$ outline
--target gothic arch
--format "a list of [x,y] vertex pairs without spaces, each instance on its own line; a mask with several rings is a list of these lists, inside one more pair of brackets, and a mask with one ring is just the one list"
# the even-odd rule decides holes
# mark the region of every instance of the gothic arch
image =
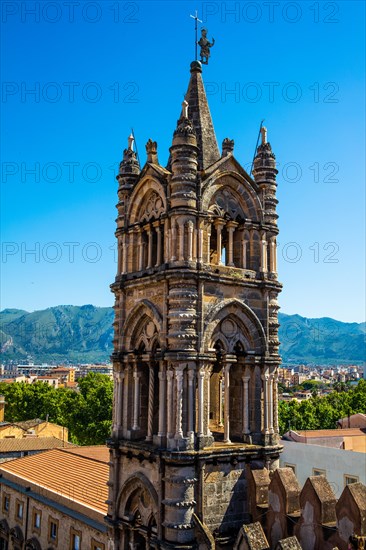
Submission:
[[42,548],[37,538],[35,537],[31,537],[33,538],[28,539],[25,546],[25,550],[42,550]]
[[0,521],[0,533],[8,537],[10,532],[9,524],[8,523],[6,519],[5,518]]
[[147,205],[149,198],[154,194],[161,199],[162,205],[156,209],[156,214],[159,215],[167,210],[167,205],[166,194],[163,186],[159,180],[153,178],[149,175],[142,179],[135,188],[130,198],[128,213],[128,224],[131,225],[145,220],[143,218],[142,208]]
[[139,522],[146,527],[152,526],[154,523],[159,526],[159,516],[158,495],[152,483],[146,478],[144,474],[137,472],[127,479],[121,489],[117,501],[117,508],[119,511],[119,517],[127,516],[132,518],[139,512]]
[[15,526],[15,527],[11,529],[10,534],[13,543],[17,543],[21,546],[24,542],[24,536],[22,531],[20,527],[19,526]]
[[[138,348],[142,341],[145,345],[146,352],[153,348],[157,338],[156,334],[161,333],[163,320],[160,312],[156,306],[147,300],[141,300],[132,310],[128,316],[124,324],[126,328],[125,337],[125,348],[128,352]],[[154,327],[150,327],[150,334],[144,335],[143,330],[149,323],[153,323]],[[151,340],[147,341],[149,337]]]
[[266,337],[262,324],[251,308],[243,302],[237,299],[228,299],[221,301],[208,312],[204,321],[205,331],[203,339],[203,351],[207,351],[212,350],[216,341],[227,342],[228,349],[224,350],[234,354],[234,349],[231,349],[226,336],[217,330],[220,324],[227,320],[235,320],[238,326],[241,331],[238,331],[236,339],[232,339],[232,346],[234,346],[239,342],[247,352],[250,345],[250,351],[254,351],[258,355],[264,355],[267,348]]
[[263,209],[258,196],[245,179],[239,174],[230,171],[220,174],[219,178],[213,181],[211,180],[205,184],[203,191],[202,204],[203,211],[208,211],[214,198],[218,193],[226,188],[230,189],[233,194],[237,196],[245,216],[252,221],[263,221]]

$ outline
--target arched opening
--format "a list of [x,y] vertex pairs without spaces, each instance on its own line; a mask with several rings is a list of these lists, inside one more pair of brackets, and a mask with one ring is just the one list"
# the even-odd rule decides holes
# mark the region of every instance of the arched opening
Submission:
[[128,525],[124,527],[124,545],[125,550],[138,549],[154,548],[158,530],[157,501],[157,495],[151,483],[141,474],[136,475],[127,482],[122,490],[120,503],[119,516],[123,516],[128,518]]
[[206,328],[205,341],[208,351],[215,351],[215,360],[212,364],[211,371],[209,394],[210,407],[209,412],[209,426],[215,441],[232,442],[245,442],[250,443],[255,434],[260,433],[260,424],[258,417],[261,413],[261,368],[258,364],[259,375],[255,375],[254,364],[254,357],[263,355],[265,348],[265,338],[264,331],[257,317],[246,305],[236,300],[227,301],[227,305],[213,309],[206,321]]

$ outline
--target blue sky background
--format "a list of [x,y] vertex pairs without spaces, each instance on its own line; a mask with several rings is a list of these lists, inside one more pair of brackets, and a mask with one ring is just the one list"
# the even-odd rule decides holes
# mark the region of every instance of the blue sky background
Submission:
[[[116,273],[114,238],[117,192],[114,174],[133,125],[142,165],[145,161],[145,144],[149,137],[158,141],[160,162],[164,165],[189,78],[189,65],[194,56],[194,22],[189,16],[196,8],[215,43],[209,65],[204,68],[204,79],[219,145],[226,136],[235,139],[235,156],[245,167],[251,164],[261,118],[265,120],[268,136],[279,163],[278,189],[279,207],[279,276],[285,287],[280,297],[282,312],[313,317],[329,316],[344,321],[363,321],[365,309],[364,278],[365,244],[365,4],[361,1],[333,2],[83,2],[2,2],[2,145],[1,149],[2,277],[1,308],[14,307],[30,311],[60,304],[108,306],[114,302],[108,287]],[[35,88],[37,95],[25,93]],[[36,174],[26,171],[35,167]]]

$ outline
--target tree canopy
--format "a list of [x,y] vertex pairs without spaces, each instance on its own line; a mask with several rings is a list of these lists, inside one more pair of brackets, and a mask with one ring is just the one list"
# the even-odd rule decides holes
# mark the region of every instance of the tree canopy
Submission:
[[366,413],[366,380],[360,380],[357,386],[346,391],[335,391],[324,397],[314,396],[309,399],[299,402],[295,400],[279,402],[279,426],[281,434],[285,433],[290,428],[295,430],[326,429],[332,429],[336,428],[336,422],[340,419],[356,413]]
[[22,421],[37,418],[46,419],[48,414],[48,421],[68,427],[70,441],[82,445],[103,444],[110,435],[112,415],[113,387],[113,381],[106,375],[91,373],[79,381],[79,391],[66,388],[56,388],[41,382],[36,382],[32,384],[22,383],[16,383],[10,384],[0,383],[0,393],[6,397],[5,420],[10,421]]
[[[21,421],[37,418],[46,419],[48,414],[48,420],[68,428],[70,441],[82,445],[104,444],[111,432],[113,397],[113,381],[106,375],[91,373],[79,381],[79,387],[78,391],[66,388],[55,388],[40,381],[32,384],[18,383],[9,384],[0,382],[0,394],[4,395],[6,400],[5,417],[7,421]],[[285,433],[289,428],[298,430],[311,429],[331,429],[336,427],[337,420],[352,414],[366,412],[366,380],[360,380],[357,386],[346,391],[334,391],[326,397],[315,396],[301,402],[295,400],[287,401],[279,401],[279,426],[281,434]]]

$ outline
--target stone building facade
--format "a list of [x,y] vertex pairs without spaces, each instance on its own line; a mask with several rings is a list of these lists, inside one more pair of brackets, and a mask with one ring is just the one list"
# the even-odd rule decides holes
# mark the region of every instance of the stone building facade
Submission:
[[190,82],[173,138],[167,168],[159,165],[156,141],[149,140],[146,146],[147,160],[142,169],[135,154],[131,135],[120,166],[117,210],[118,273],[111,287],[115,295],[115,331],[113,360],[115,385],[113,431],[109,444],[111,456],[108,519],[116,550],[148,548],[232,548],[238,532],[248,516],[247,480],[246,467],[276,469],[280,451],[277,413],[278,323],[278,294],[282,288],[277,279],[276,246],[277,233],[276,164],[265,128],[255,157],[252,178],[234,157],[234,141],[225,138],[220,154],[203,84],[201,64],[196,61],[191,64]]
[[76,447],[71,449],[58,449],[4,463],[0,467],[0,550],[110,550],[109,539],[104,518],[107,511],[106,501],[107,497],[108,453],[106,447]]

